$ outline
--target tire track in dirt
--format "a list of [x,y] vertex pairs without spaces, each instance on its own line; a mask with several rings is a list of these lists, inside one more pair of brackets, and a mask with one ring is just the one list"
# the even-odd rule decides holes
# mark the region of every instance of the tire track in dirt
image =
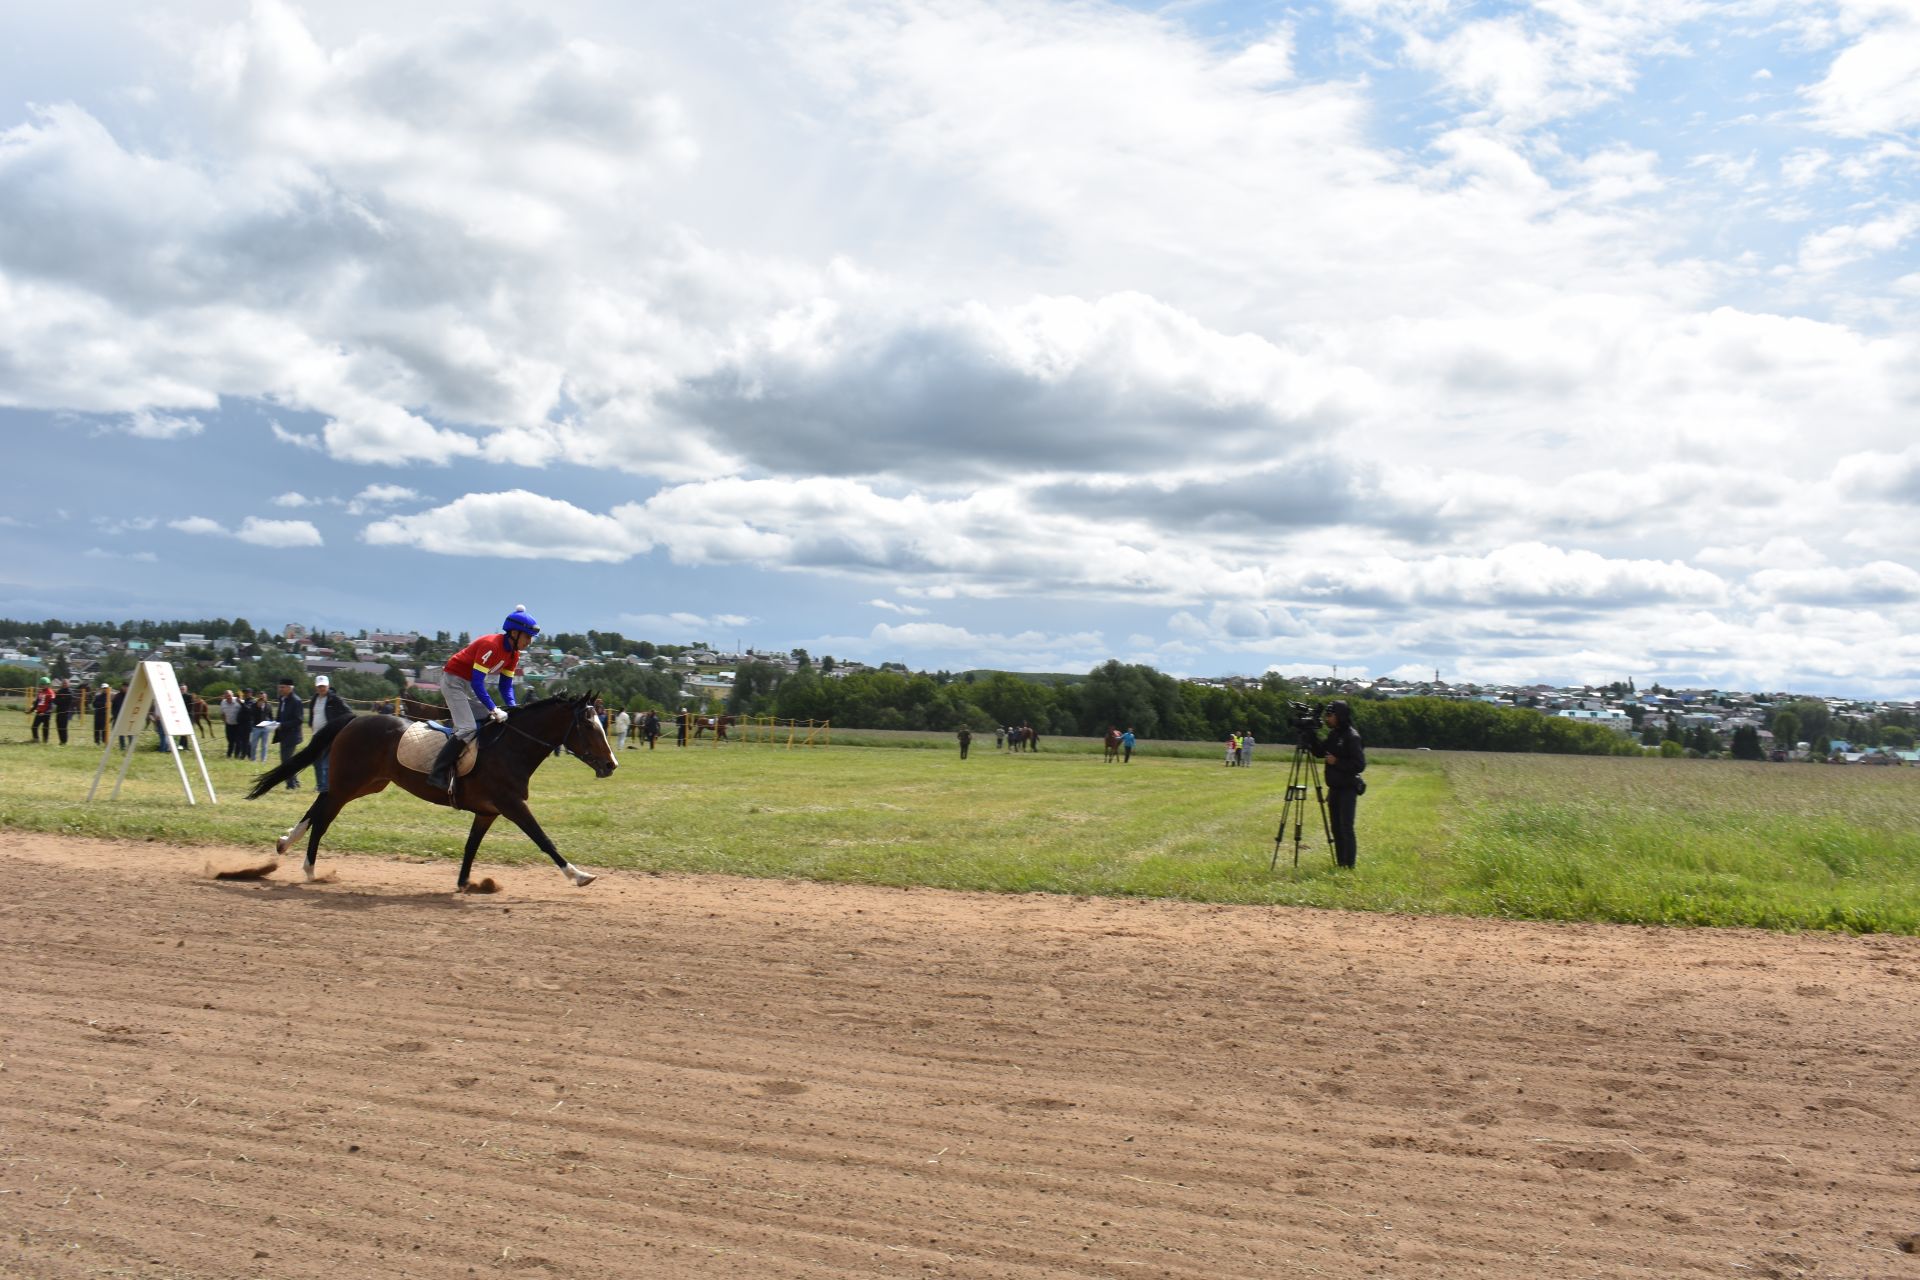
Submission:
[[1656,931],[614,875],[582,893],[531,869],[508,869],[505,895],[455,899],[447,864],[343,859],[338,883],[303,886],[206,880],[203,863],[245,854],[0,834],[0,1270],[39,1276],[629,1276],[639,1274],[1086,1276],[1833,1274],[1920,1277],[1920,1258],[1899,1250],[1920,1226],[1915,1134],[1917,941]]

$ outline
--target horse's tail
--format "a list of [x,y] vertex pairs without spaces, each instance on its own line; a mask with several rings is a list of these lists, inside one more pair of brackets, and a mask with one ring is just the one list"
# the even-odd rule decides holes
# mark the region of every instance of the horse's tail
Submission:
[[331,720],[316,733],[303,748],[290,758],[259,776],[246,798],[256,800],[290,779],[300,771],[311,766],[330,745],[341,729],[356,717],[342,717]]

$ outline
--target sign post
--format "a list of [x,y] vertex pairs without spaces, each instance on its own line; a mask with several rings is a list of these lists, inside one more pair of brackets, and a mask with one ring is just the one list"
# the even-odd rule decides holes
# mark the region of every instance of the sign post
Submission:
[[172,755],[189,805],[196,803],[177,739],[183,736],[191,740],[193,751],[210,803],[217,803],[217,797],[198,744],[198,738],[171,664],[162,661],[142,661],[136,667],[87,797],[91,802],[112,754],[123,738],[128,744],[110,799],[117,798],[150,710],[156,715]]

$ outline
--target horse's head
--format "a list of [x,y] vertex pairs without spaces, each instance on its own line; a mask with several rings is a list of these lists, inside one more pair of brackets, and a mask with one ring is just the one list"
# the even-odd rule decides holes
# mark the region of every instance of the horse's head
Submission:
[[572,719],[562,743],[569,751],[591,767],[599,778],[609,777],[618,767],[618,761],[594,705],[595,694],[590,691],[571,700]]

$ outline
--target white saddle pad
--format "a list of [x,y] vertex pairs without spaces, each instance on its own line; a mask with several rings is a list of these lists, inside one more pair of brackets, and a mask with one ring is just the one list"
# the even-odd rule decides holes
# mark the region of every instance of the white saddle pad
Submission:
[[[422,773],[429,773],[446,741],[446,735],[424,723],[414,723],[407,728],[400,742],[397,753],[398,763],[404,767]],[[463,777],[472,770],[477,758],[477,745],[469,742],[461,756],[456,773]]]

